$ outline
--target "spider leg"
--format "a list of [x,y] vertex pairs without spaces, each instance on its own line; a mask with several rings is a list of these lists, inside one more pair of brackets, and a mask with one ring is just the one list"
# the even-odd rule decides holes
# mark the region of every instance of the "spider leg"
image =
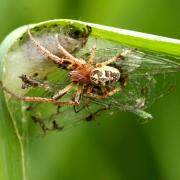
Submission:
[[[64,59],[57,56],[53,54],[39,43],[39,42],[35,40],[31,33],[29,29],[28,30],[28,34],[31,40],[40,52],[48,58],[50,58],[54,63],[58,64],[62,64],[64,63]],[[69,61],[71,64],[72,62],[71,60],[65,60],[66,62]]]
[[71,83],[64,88],[59,91],[59,92],[52,97],[52,99],[57,100],[58,99],[67,93],[75,84],[73,82]]
[[4,90],[9,94],[15,97],[20,100],[27,102],[36,102],[49,103],[54,104],[60,106],[72,106],[76,105],[76,103],[72,101],[62,102],[56,101],[55,99],[51,98],[35,97],[25,96],[21,96],[14,93],[10,91],[5,87],[3,86],[1,80],[0,83],[1,87],[2,85],[3,90]]
[[120,91],[122,91],[122,88],[120,87],[118,87],[114,89],[111,91],[109,91],[103,87],[102,87],[105,93],[102,95],[100,95],[92,93],[92,90],[89,89],[92,87],[88,88],[87,93],[88,96],[99,100],[99,99],[103,99],[107,97],[111,96]]
[[87,94],[92,93],[93,87],[91,86],[90,85],[87,89]]
[[101,63],[97,63],[96,66],[96,67],[100,67],[107,66],[107,65],[112,63],[118,60],[118,59],[122,59],[128,54],[132,52],[132,49],[127,49],[129,50],[126,50],[120,54],[117,55],[110,59],[106,61]]
[[93,88],[91,87],[93,86],[89,86],[87,89],[87,95],[90,97],[97,99],[102,99],[106,97],[105,94],[101,95],[103,96],[92,93]]
[[73,63],[78,64],[80,63],[84,63],[82,64],[86,63],[81,59],[76,58],[67,51],[59,42],[58,38],[58,34],[56,34],[56,38],[55,36],[57,42],[58,48],[64,55],[64,56],[70,60],[72,64]]
[[89,105],[90,103],[89,99],[86,98],[86,101],[88,102],[82,102],[81,104],[82,106],[78,109],[80,103],[81,97],[82,92],[83,94],[83,90],[84,86],[83,86],[79,87],[79,88],[75,94],[75,99],[74,97],[75,101],[75,103],[76,101],[78,105],[74,106],[73,106],[75,114],[76,113],[77,113],[81,111]]
[[118,87],[114,89],[106,94],[106,98],[108,96],[111,96],[118,92],[122,91],[122,88],[120,87]]
[[78,105],[80,102],[81,95],[83,91],[83,86],[81,84],[75,94],[74,101],[74,103],[75,101]]
[[89,64],[93,65],[94,61],[94,59],[96,52],[96,42],[93,46],[90,56],[89,61],[88,59],[88,64]]

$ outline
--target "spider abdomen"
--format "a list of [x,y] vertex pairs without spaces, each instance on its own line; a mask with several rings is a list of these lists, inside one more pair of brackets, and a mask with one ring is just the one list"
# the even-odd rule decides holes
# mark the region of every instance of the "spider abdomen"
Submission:
[[102,66],[104,67],[94,68],[92,71],[90,75],[90,79],[93,84],[98,85],[106,85],[111,84],[118,81],[120,77],[120,71],[117,69],[113,67],[109,66]]

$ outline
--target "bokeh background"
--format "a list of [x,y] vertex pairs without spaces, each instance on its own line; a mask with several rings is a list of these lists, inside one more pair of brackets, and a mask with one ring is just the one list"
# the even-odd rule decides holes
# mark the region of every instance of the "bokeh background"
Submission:
[[[102,120],[97,123],[89,124],[68,130],[64,132],[51,135],[30,140],[31,147],[30,152],[30,163],[29,172],[30,180],[79,180],[83,179],[90,180],[167,180],[180,180],[180,77],[177,73],[177,87],[175,92],[157,101],[148,111],[154,115],[154,120],[147,124],[143,125],[138,123],[138,119],[134,114],[118,112],[113,116],[102,116],[98,118]],[[10,32],[16,28],[25,24],[34,23],[46,20],[59,18],[74,19],[112,26],[175,38],[180,39],[180,0],[118,0],[93,0],[89,1],[83,0],[33,0],[29,1],[21,0],[0,0],[0,41]]]

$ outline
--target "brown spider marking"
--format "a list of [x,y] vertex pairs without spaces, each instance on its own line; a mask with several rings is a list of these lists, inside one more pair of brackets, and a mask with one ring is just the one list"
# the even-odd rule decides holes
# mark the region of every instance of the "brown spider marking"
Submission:
[[[53,54],[47,49],[40,44],[31,34],[30,30],[28,30],[28,34],[35,47],[49,60],[53,62],[59,66],[66,68],[69,72],[71,83],[62,89],[61,89],[51,98],[38,97],[20,96],[13,93],[8,90],[4,87],[7,93],[12,95],[21,100],[28,102],[36,102],[51,103],[60,106],[74,106],[79,104],[81,95],[84,93],[89,97],[97,99],[102,99],[111,96],[120,91],[122,91],[122,87],[120,85],[111,91],[109,90],[112,84],[119,81],[121,76],[120,71],[116,68],[108,65],[113,63],[120,59],[122,60],[127,54],[131,52],[131,50],[126,50],[123,52],[104,62],[95,64],[94,59],[96,52],[96,43],[93,47],[89,58],[87,61],[83,59],[79,59],[75,57],[71,54],[59,43],[58,39],[58,35],[56,35],[56,39],[58,48],[65,57],[61,58]],[[34,87],[39,86],[43,87],[47,90],[49,88],[47,84],[40,83],[35,80],[29,76],[23,75],[20,77],[25,84],[24,84],[23,88],[30,86]],[[59,101],[60,98],[70,91],[76,85],[78,85],[78,89],[73,96],[74,101],[70,100],[66,102]],[[102,91],[102,95],[97,94],[93,93],[94,86],[99,87]]]

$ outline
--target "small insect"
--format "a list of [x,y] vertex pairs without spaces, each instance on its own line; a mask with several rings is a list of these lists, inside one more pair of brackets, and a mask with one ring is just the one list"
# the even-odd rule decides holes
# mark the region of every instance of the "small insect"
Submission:
[[[12,95],[21,100],[28,102],[38,102],[51,103],[60,106],[74,106],[80,104],[82,94],[86,94],[86,96],[91,97],[95,99],[103,99],[113,95],[118,92],[122,91],[122,87],[120,85],[112,90],[111,86],[120,80],[121,76],[120,71],[116,68],[109,65],[119,60],[123,60],[125,56],[133,50],[126,50],[120,54],[117,55],[111,58],[106,61],[99,63],[95,63],[94,60],[96,53],[96,45],[93,46],[89,59],[86,61],[81,58],[76,58],[65,49],[61,45],[58,41],[58,34],[56,37],[58,49],[65,55],[61,58],[53,54],[48,50],[42,46],[39,42],[35,40],[30,31],[28,29],[28,34],[35,47],[45,56],[57,65],[66,69],[69,71],[70,81],[72,82],[62,89],[58,90],[57,94],[54,94],[52,98],[38,97],[20,96],[11,92],[6,89],[7,92]],[[49,86],[47,84],[38,82],[31,77],[23,74],[20,77],[24,83],[21,88],[36,87],[41,86],[48,90]],[[67,101],[60,101],[60,98],[69,92],[75,85],[79,85],[71,100]],[[97,93],[95,93],[95,89],[99,89]],[[124,82],[125,85],[128,82]]]

